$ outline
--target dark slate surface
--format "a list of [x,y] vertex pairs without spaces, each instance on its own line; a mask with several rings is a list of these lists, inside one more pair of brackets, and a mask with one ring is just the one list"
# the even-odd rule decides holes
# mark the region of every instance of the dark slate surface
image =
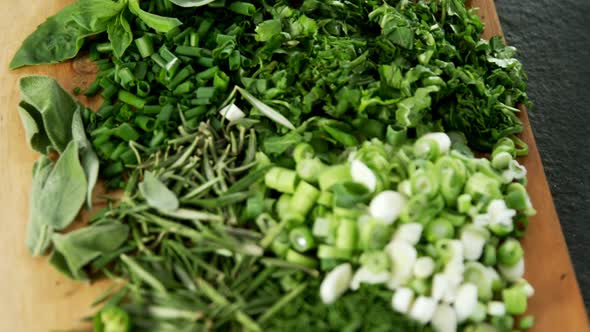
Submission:
[[496,5],[508,43],[519,49],[519,56],[529,77],[528,93],[534,104],[530,114],[533,128],[567,242],[587,308],[590,308],[590,16],[590,0],[496,0]]

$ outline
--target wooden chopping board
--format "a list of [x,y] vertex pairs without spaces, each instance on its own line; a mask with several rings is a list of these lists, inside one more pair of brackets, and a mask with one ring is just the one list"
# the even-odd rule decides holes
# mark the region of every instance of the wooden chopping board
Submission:
[[[16,107],[20,99],[17,84],[18,77],[33,74],[42,74],[54,77],[69,91],[78,86],[85,87],[92,79],[92,73],[85,64],[78,61],[63,64],[8,71],[8,64],[14,53],[26,36],[47,18],[73,0],[40,0],[26,1],[0,0],[0,44],[2,48],[0,55],[0,76],[3,80],[0,90],[0,212],[0,331],[29,332],[78,329],[87,326],[80,320],[93,312],[90,306],[95,297],[109,286],[105,281],[93,284],[73,282],[62,276],[48,265],[45,258],[31,258],[24,245],[26,225],[28,221],[28,196],[30,191],[32,166],[37,156],[27,145]],[[529,230],[524,241],[526,260],[526,276],[536,289],[536,295],[530,300],[528,313],[536,316],[536,325],[532,332],[579,332],[590,331],[587,316],[571,262],[526,112],[522,112],[522,118],[525,123],[525,130],[522,137],[530,146],[530,155],[523,160],[529,172],[529,192],[538,215],[532,219]],[[485,38],[502,33],[493,0],[472,0],[472,6],[480,8],[479,12],[486,24]],[[87,103],[93,102],[82,97],[81,101]]]

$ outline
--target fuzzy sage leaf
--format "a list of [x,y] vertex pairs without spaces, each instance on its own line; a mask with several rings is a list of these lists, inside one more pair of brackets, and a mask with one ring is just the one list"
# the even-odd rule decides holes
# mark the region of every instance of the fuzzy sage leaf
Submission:
[[148,205],[159,210],[172,211],[177,210],[179,206],[179,201],[175,194],[151,172],[145,172],[144,179],[139,185],[140,192],[148,203]]
[[72,138],[71,130],[73,114],[80,106],[54,79],[42,76],[29,76],[21,79],[20,84],[21,96],[22,100],[19,106],[19,110],[29,144],[33,149],[45,154],[50,147],[62,153]]
[[[51,260],[54,266],[69,276],[75,279],[85,279],[86,275],[82,269],[86,265],[103,254],[108,254],[116,250],[127,240],[129,232],[129,227],[117,222],[111,222],[92,225],[66,234],[53,234],[52,241],[55,247]],[[65,266],[62,265],[61,262],[65,262]]]
[[98,157],[94,151],[91,144],[86,136],[80,110],[76,110],[72,119],[72,138],[77,144],[79,149],[80,159],[87,181],[86,203],[88,209],[92,208],[92,194],[98,178],[100,165]]
[[33,173],[33,184],[30,199],[30,221],[28,227],[27,246],[34,256],[43,255],[50,243],[50,237],[54,230],[61,230],[70,225],[78,213],[86,197],[87,183],[83,168],[80,164],[77,143],[73,140],[67,147],[53,167],[51,160],[43,156],[39,159],[35,165]]

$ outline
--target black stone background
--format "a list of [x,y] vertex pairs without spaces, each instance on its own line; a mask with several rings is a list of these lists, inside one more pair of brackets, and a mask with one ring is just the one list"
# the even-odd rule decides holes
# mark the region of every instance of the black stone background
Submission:
[[523,63],[529,78],[528,93],[534,104],[529,113],[533,129],[553,195],[587,309],[590,307],[590,124],[590,0],[496,0],[497,9],[508,44],[518,47],[518,57]]

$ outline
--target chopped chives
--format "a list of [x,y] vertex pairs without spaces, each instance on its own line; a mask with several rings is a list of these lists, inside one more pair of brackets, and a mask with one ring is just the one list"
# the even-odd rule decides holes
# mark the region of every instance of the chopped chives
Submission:
[[146,58],[151,56],[154,52],[153,42],[152,38],[148,35],[144,35],[144,36],[135,40],[135,44],[142,58]]
[[197,98],[212,98],[215,94],[215,87],[199,87],[196,92],[196,94]]
[[149,132],[154,130],[155,126],[155,121],[152,117],[144,116],[138,116],[134,119],[134,123],[140,128],[145,131]]
[[139,109],[143,108],[145,104],[145,100],[129,92],[124,90],[120,90],[118,93],[118,98],[120,101],[137,108]]
[[197,63],[202,66],[205,67],[209,68],[214,66],[214,59],[209,57],[201,57],[197,59]]
[[144,81],[138,81],[135,87],[136,91],[136,93],[138,96],[143,98],[148,96],[151,90],[150,84],[148,82]]
[[237,1],[239,2],[234,2],[227,8],[232,11],[238,14],[248,16],[252,16],[256,12],[256,8],[253,4],[245,2],[241,2]]
[[173,95],[175,96],[179,96],[187,94],[193,92],[194,88],[194,83],[190,81],[187,81],[177,86],[173,91]]

